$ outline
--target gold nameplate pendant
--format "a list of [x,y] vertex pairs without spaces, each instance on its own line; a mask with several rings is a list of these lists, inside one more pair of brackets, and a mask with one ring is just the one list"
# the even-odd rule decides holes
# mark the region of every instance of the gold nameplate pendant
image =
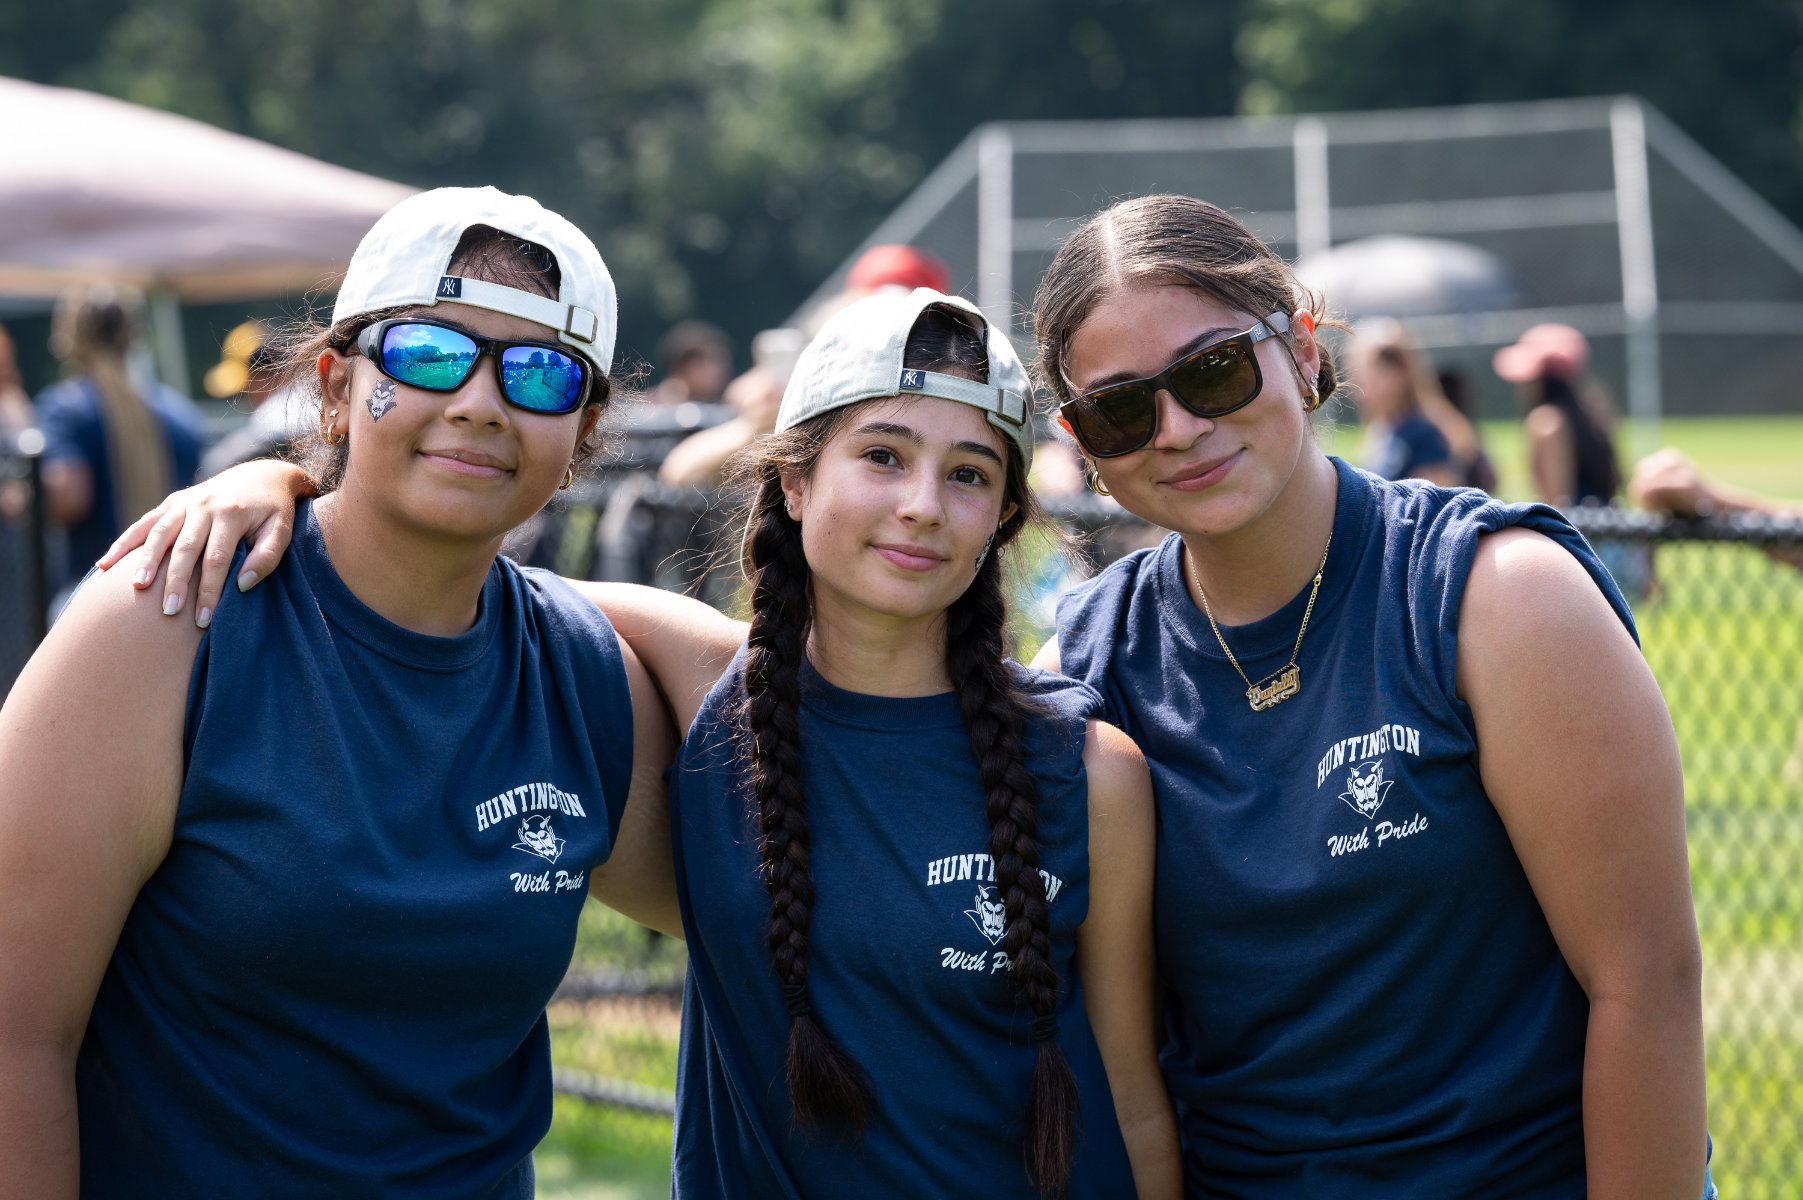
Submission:
[[1263,684],[1251,686],[1246,693],[1251,709],[1256,712],[1270,708],[1299,693],[1299,667],[1292,664]]

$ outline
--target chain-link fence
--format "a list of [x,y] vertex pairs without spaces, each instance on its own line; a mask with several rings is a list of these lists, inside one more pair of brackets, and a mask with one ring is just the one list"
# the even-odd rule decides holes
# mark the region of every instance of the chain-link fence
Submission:
[[[1716,1179],[1737,1200],[1793,1197],[1803,1168],[1803,828],[1803,569],[1803,520],[1741,515],[1689,520],[1604,508],[1572,513],[1634,600],[1644,651],[1665,693],[1684,759],[1693,886],[1703,945],[1711,1128],[1717,1144]],[[569,979],[551,1010],[559,1089],[566,1094],[541,1167],[553,1189],[558,1172],[600,1156],[610,1173],[642,1174],[651,1191],[667,1166],[683,947],[589,906]],[[738,582],[728,510],[712,495],[658,485],[643,471],[629,471],[578,487],[510,539],[509,553],[574,577],[637,580],[695,592],[728,609],[736,603]],[[14,496],[0,524],[0,650],[35,643],[34,549],[29,456],[0,454],[0,496]],[[1083,573],[1049,540],[1031,548],[1018,580],[1021,652],[1028,652],[1049,629],[1051,599]],[[1157,534],[1093,496],[1053,504],[1054,515],[1086,545],[1093,568]]]

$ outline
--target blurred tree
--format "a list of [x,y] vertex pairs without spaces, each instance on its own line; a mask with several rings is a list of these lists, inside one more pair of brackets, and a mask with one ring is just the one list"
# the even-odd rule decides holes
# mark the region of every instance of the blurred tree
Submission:
[[723,324],[740,339],[784,317],[925,171],[984,119],[1230,113],[1239,87],[1230,34],[1240,0],[1215,0],[1183,10],[1148,0],[1002,0],[978,7],[943,0],[423,0],[82,0],[64,5],[0,4],[0,70],[43,81],[86,87],[196,117],[345,165],[421,186],[484,182],[537,195],[595,235],[622,287],[623,342],[647,347],[667,322],[695,314]]
[[1803,12],[1792,0],[1738,0],[1727,6],[1692,0],[1424,0],[1253,0],[1237,44],[1248,78],[1240,97],[1242,112],[1336,111],[1632,93],[1645,97],[1791,218],[1803,222]]
[[1693,0],[1474,0],[1452,7],[1435,0],[995,0],[608,0],[227,0],[0,0],[0,73],[89,88],[176,111],[355,168],[422,186],[488,182],[541,197],[593,234],[621,284],[623,345],[649,347],[668,322],[697,315],[725,325],[742,347],[753,331],[782,319],[912,186],[977,124],[992,119],[1099,118],[1436,104],[1634,90],[1648,97],[1791,214],[1803,218],[1797,115],[1798,18],[1789,0],[1739,0],[1732,20]]

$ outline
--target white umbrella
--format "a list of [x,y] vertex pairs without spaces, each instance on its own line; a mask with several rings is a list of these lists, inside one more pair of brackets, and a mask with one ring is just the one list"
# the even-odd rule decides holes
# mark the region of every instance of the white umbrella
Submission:
[[1345,243],[1297,261],[1294,269],[1300,282],[1324,295],[1329,307],[1355,317],[1381,316],[1402,317],[1458,314],[1509,309],[1519,303],[1520,293],[1500,259],[1478,246],[1452,240],[1383,234]]
[[360,238],[383,212],[415,189],[323,162],[187,118],[87,92],[0,78],[0,128],[7,130],[0,158],[0,295],[50,297],[71,285],[103,278],[134,283],[146,290],[194,303],[236,301],[335,285]]

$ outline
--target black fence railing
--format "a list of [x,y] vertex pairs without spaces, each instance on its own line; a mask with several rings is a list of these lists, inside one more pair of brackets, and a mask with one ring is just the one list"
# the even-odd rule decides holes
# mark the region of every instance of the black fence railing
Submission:
[[[1684,758],[1693,885],[1704,950],[1711,1125],[1717,1144],[1717,1180],[1738,1200],[1794,1196],[1803,1171],[1803,806],[1803,569],[1803,520],[1741,513],[1691,519],[1609,508],[1582,508],[1570,513],[1633,599],[1645,653],[1663,689]],[[726,501],[701,491],[666,487],[642,470],[618,470],[574,488],[509,539],[509,554],[573,577],[643,582],[690,592],[728,609],[738,600],[737,536]],[[41,631],[45,538],[29,446],[0,446],[0,684],[6,684]],[[1096,567],[1159,534],[1097,496],[1051,501],[1052,515],[1076,536],[1089,561],[1075,562],[1050,540],[1028,546],[1017,609],[1025,615],[1023,654],[1050,625],[1048,598]],[[641,975],[632,948],[624,958],[582,955],[564,995],[574,1005],[669,1014],[676,974]],[[647,1111],[665,1111],[669,1096],[572,1075],[561,1081],[571,1093]]]

